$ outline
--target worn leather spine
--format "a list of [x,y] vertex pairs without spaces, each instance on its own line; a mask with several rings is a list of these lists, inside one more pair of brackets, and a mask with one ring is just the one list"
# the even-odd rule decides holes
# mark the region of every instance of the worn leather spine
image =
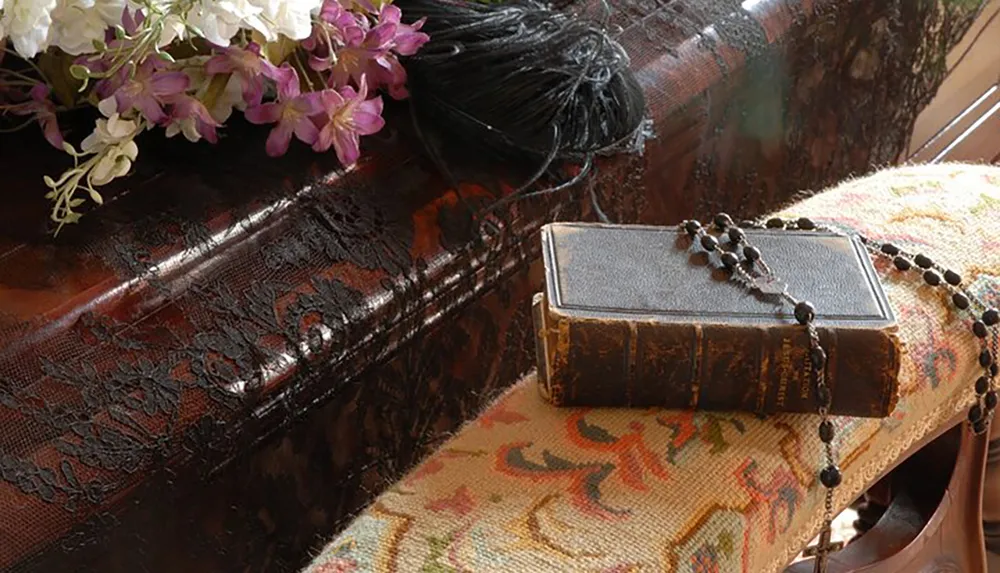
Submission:
[[[571,318],[550,312],[542,292],[534,300],[539,352],[538,375],[541,393],[556,406],[627,407],[658,407],[723,411],[816,413],[816,397],[809,370],[807,335],[801,327],[737,326],[718,324],[658,324],[654,322]],[[819,328],[820,339],[829,356],[825,373],[833,398],[830,414],[859,417],[885,417],[894,410],[898,394],[896,381],[899,365],[899,349],[890,333],[863,329],[850,330]]]
[[[745,411],[759,413],[816,413],[817,395],[810,372],[809,348],[807,330],[793,321],[774,323],[716,316],[701,319],[665,321],[655,315],[629,314],[612,305],[613,301],[587,294],[597,303],[609,305],[589,313],[559,308],[549,301],[554,281],[562,280],[549,268],[547,292],[537,293],[533,301],[538,357],[538,379],[543,396],[557,406],[622,407],[659,407],[721,411]],[[824,373],[833,397],[830,414],[859,417],[886,417],[896,406],[901,351],[894,322],[888,319],[884,324],[851,326],[849,321],[817,321],[817,329],[828,358]],[[590,264],[579,251],[564,249],[560,263],[549,240],[549,265]]]

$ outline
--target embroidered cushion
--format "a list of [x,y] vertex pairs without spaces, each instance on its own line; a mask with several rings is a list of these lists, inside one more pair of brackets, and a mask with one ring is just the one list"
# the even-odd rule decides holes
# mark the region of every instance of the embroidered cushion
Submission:
[[[648,409],[556,409],[543,401],[530,374],[375,502],[320,553],[306,570],[310,573],[341,571],[606,571],[667,570],[776,572],[789,563],[820,530],[824,492],[816,477],[823,458],[816,433],[816,415],[778,415],[765,420],[743,413],[713,413]],[[914,252],[922,252],[963,275],[968,289],[992,304],[1000,303],[1000,167],[942,165],[898,168],[847,182],[783,210],[780,217],[808,216],[818,221],[851,227],[875,239],[890,240]],[[978,345],[968,326],[968,317],[949,304],[944,289],[927,287],[915,272],[902,274],[880,259],[877,265],[897,317],[905,350],[899,405],[891,416],[883,419],[833,419],[838,430],[835,446],[845,478],[835,497],[836,508],[844,508],[893,465],[908,448],[968,408],[973,399],[972,382],[979,374]]]

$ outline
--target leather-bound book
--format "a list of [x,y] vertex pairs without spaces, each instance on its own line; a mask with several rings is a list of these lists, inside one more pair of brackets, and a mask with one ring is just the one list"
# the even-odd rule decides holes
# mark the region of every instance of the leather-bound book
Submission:
[[[729,411],[816,413],[816,391],[811,378],[807,330],[793,317],[791,305],[776,296],[753,293],[737,282],[685,234],[671,227],[559,223],[541,229],[546,285],[534,298],[539,380],[543,396],[558,406],[643,407]],[[747,240],[761,250],[774,275],[784,281],[791,296],[814,303],[818,335],[828,356],[824,374],[833,396],[830,414],[860,417],[884,417],[891,413],[897,401],[900,351],[894,315],[863,245],[857,238],[822,232],[747,229]]]

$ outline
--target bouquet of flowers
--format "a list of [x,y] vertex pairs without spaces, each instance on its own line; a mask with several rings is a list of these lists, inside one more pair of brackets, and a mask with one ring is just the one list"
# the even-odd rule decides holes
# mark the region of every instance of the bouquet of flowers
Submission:
[[[397,56],[414,55],[429,38],[421,29],[424,21],[402,24],[400,9],[386,0],[0,0],[0,115],[21,119],[19,127],[37,123],[50,144],[73,157],[73,166],[61,174],[43,178],[52,204],[51,217],[60,227],[81,218],[76,209],[88,199],[101,204],[100,186],[129,173],[138,153],[137,137],[146,130],[164,129],[167,136],[214,143],[235,108],[251,123],[271,126],[265,149],[270,156],[284,155],[294,138],[318,152],[335,152],[340,162],[349,167],[359,159],[359,137],[378,132],[383,127],[381,90],[394,99],[407,98],[406,73]],[[66,140],[59,126],[59,112],[88,105],[100,110],[93,131],[76,145]]]

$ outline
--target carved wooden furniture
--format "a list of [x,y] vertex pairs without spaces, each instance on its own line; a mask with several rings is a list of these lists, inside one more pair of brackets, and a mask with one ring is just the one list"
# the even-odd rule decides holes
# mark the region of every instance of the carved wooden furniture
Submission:
[[[824,460],[815,415],[756,416],[748,413],[691,412],[661,409],[555,408],[540,396],[534,375],[530,374],[381,496],[325,548],[306,571],[448,569],[482,571],[749,571],[760,573],[813,571],[809,560],[785,567],[816,533],[821,525],[824,491],[816,476]],[[882,419],[834,418],[838,437],[834,446],[844,478],[834,495],[835,511],[891,474],[889,508],[874,527],[833,557],[830,572],[986,571],[981,508],[988,436],[974,436],[964,418],[974,399],[972,382],[983,373],[979,361],[980,343],[941,290],[925,285],[916,272],[899,272],[890,262],[875,264],[898,321],[903,348],[899,403],[891,416]],[[822,223],[847,225],[871,238],[919,250],[962,275],[964,287],[993,304],[1000,303],[1000,249],[990,249],[999,230],[1000,166],[947,165],[894,168],[846,182],[777,213],[789,219],[805,216]],[[733,384],[755,384],[754,380],[734,380]]]
[[[46,208],[40,179],[50,158],[39,136],[0,140],[6,204],[0,215],[0,540],[0,570],[17,572],[83,569],[107,571],[292,571],[306,563],[312,549],[533,365],[528,299],[540,282],[535,232],[544,220],[591,218],[588,188],[516,204],[499,217],[499,237],[472,226],[465,203],[480,206],[510,190],[522,173],[472,156],[458,188],[446,183],[422,156],[403,107],[388,111],[390,130],[369,144],[369,158],[349,174],[337,170],[334,160],[298,149],[282,160],[265,159],[262,130],[235,126],[219,147],[165,141],[147,142],[136,174],[108,195],[106,205],[54,239],[42,225]],[[642,156],[603,161],[592,184],[603,208],[617,221],[659,223],[721,209],[750,216],[903,155],[914,118],[941,83],[942,47],[957,42],[974,17],[966,3],[947,3],[947,10],[903,1],[843,0],[666,0],[621,4],[613,16],[647,95],[657,135]]]

